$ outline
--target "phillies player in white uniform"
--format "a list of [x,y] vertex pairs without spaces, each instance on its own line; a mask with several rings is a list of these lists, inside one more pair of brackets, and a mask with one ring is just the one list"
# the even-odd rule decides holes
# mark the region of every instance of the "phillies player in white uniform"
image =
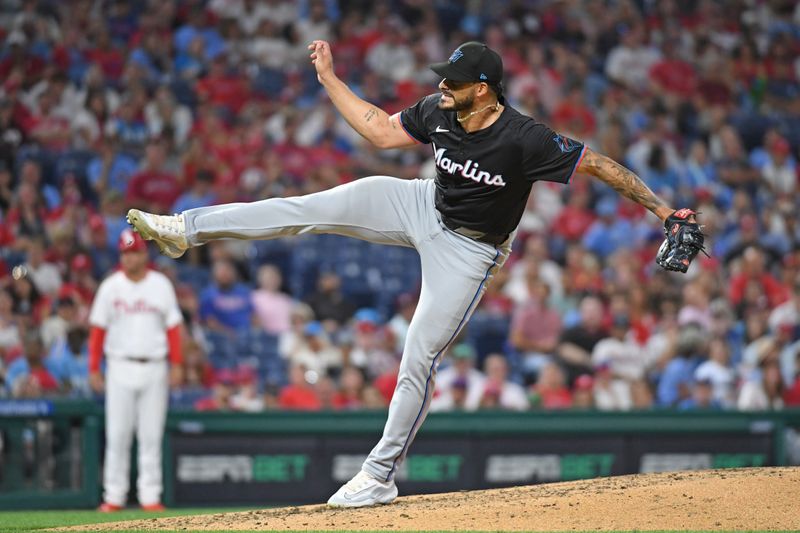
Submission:
[[[149,268],[146,244],[138,234],[127,229],[120,234],[119,245],[121,268],[102,282],[94,299],[90,315],[89,367],[91,387],[98,392],[105,389],[106,425],[106,447],[104,469],[104,501],[99,510],[105,512],[117,511],[125,506],[129,486],[130,452],[134,430],[138,441],[138,500],[143,509],[150,511],[164,510],[160,500],[162,490],[161,447],[168,402],[168,384],[177,385],[182,381],[180,331],[182,318],[173,286],[166,276]],[[103,352],[106,356],[106,378],[100,373],[100,362]]]

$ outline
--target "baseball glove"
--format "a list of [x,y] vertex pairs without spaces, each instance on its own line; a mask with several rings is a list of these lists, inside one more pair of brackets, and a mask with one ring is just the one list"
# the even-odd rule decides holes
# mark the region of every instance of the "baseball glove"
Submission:
[[661,245],[656,256],[656,263],[666,270],[686,273],[692,260],[702,251],[708,257],[704,247],[704,235],[697,222],[688,220],[697,214],[693,210],[685,208],[673,212],[665,221],[665,239]]

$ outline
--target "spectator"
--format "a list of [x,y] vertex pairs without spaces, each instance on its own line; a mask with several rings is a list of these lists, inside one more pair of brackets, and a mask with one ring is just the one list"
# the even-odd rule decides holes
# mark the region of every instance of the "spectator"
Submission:
[[301,364],[292,364],[289,370],[289,384],[281,389],[279,397],[279,405],[282,409],[315,411],[321,409],[321,403],[316,391],[308,379],[311,375],[315,381],[319,377],[315,374],[309,375],[307,369]]
[[469,411],[477,409],[484,390],[485,375],[475,367],[477,354],[471,346],[461,342],[449,349],[448,354],[450,364],[437,373],[435,392],[431,404],[431,411],[438,411],[461,410]]
[[178,28],[174,36],[174,46],[177,51],[182,52],[187,50],[196,37],[201,37],[205,44],[206,60],[212,60],[224,52],[226,47],[225,42],[215,27],[209,24],[209,19],[208,15],[202,7],[195,7],[190,12],[186,23]]
[[335,273],[329,272],[321,274],[318,280],[318,287],[317,292],[310,296],[307,302],[312,308],[317,319],[323,322],[330,321],[332,327],[337,327],[345,323],[352,317],[356,310],[356,306],[348,299],[341,289],[341,279]]
[[[417,305],[418,298],[409,293],[405,293],[398,296],[397,303],[397,311],[387,324],[387,326],[395,340],[395,353],[402,354],[404,349],[405,341],[409,326]],[[495,279],[493,284],[489,286],[496,285],[497,280]],[[482,302],[487,298],[485,293]]]
[[609,197],[605,197],[599,201],[596,207],[596,212],[599,218],[590,226],[584,235],[582,242],[586,249],[602,258],[606,258],[621,248],[631,248],[637,243],[632,239],[633,233],[633,228],[629,220],[617,217],[617,201]]
[[575,377],[583,373],[591,372],[593,365],[591,355],[597,343],[605,337],[605,332],[602,325],[603,317],[603,310],[601,301],[593,296],[587,296],[580,302],[580,322],[575,326],[565,329],[560,337],[557,349],[557,360],[566,370],[569,383],[573,382]]
[[263,411],[265,406],[265,401],[258,389],[258,385],[255,374],[252,370],[245,370],[239,378],[237,391],[230,397],[230,405],[233,410],[252,413]]
[[43,321],[40,330],[41,337],[46,351],[50,351],[54,344],[66,341],[67,333],[76,323],[78,318],[77,313],[77,307],[74,300],[69,297],[61,297],[56,302],[56,312]]
[[195,402],[194,409],[198,411],[226,411],[231,410],[231,399],[234,393],[234,379],[231,373],[222,372],[216,379],[211,391],[211,395],[200,399]]
[[10,360],[9,354],[16,348],[20,348],[21,344],[20,330],[13,312],[13,299],[10,293],[4,289],[0,289],[0,360]]
[[127,188],[126,200],[129,205],[161,212],[169,210],[178,198],[180,194],[180,185],[176,176],[165,169],[165,163],[166,154],[162,141],[152,140],[147,145],[142,167],[136,175],[132,176]]
[[590,374],[582,374],[576,378],[572,393],[572,408],[578,410],[590,410],[595,408],[593,393],[594,379]]
[[168,86],[162,85],[156,90],[154,99],[147,104],[144,110],[151,138],[159,138],[171,133],[173,146],[180,147],[185,145],[192,126],[192,116],[188,107],[178,104]]
[[[732,277],[730,282],[729,297],[731,302],[740,309],[739,316],[744,316],[746,310],[760,307],[767,308],[773,308],[787,300],[789,295],[787,289],[765,269],[764,255],[762,251],[754,247],[749,247],[743,252],[740,273]],[[759,299],[747,298],[748,287],[755,291],[754,295],[758,298],[764,297],[766,301],[762,303]]]
[[57,341],[50,350],[45,360],[45,365],[54,377],[71,396],[80,397],[87,397],[92,393],[89,386],[88,355],[88,333],[85,328],[78,326],[73,326],[67,333],[65,338]]
[[356,410],[364,407],[365,377],[363,371],[354,366],[347,366],[341,371],[340,381],[341,385],[333,400],[333,404],[336,409],[347,410]]
[[758,410],[781,409],[783,405],[783,381],[781,376],[778,356],[779,352],[779,345],[770,339],[760,345],[758,353],[758,368],[750,374],[740,390],[737,402],[737,408],[741,410]]
[[244,284],[237,282],[237,277],[235,269],[232,263],[226,260],[218,260],[213,265],[212,270],[213,284],[202,291],[200,297],[200,317],[208,329],[225,333],[233,333],[251,328],[253,310],[251,300],[251,291]]
[[626,315],[619,314],[613,317],[611,331],[611,336],[600,340],[594,347],[592,351],[592,363],[597,366],[607,362],[614,376],[631,382],[643,379],[647,370],[648,361],[643,356],[641,348],[629,335],[630,321]]
[[19,265],[12,270],[12,275],[13,281],[10,286],[13,303],[13,313],[19,316],[25,325],[38,325],[47,313],[49,308],[49,300],[44,296],[40,292],[29,276],[26,267]]
[[54,395],[60,390],[60,384],[45,365],[44,347],[37,332],[32,331],[27,333],[24,342],[23,351],[24,355],[14,360],[8,367],[5,378],[13,397],[20,398],[34,398],[44,395]]
[[709,384],[711,388],[711,400],[717,405],[724,408],[730,408],[735,406],[735,374],[729,363],[729,352],[727,344],[723,339],[715,338],[709,344],[709,359],[700,364],[696,370],[694,376],[695,381]]
[[532,407],[537,408],[542,408],[547,410],[564,409],[570,408],[572,404],[572,395],[565,383],[565,374],[557,364],[551,362],[544,365],[538,375],[535,384],[531,387],[529,397]]
[[213,189],[214,181],[214,175],[210,172],[206,170],[199,170],[196,174],[190,189],[179,196],[171,208],[173,212],[180,213],[186,210],[202,207],[210,206],[216,203],[217,197]]
[[622,26],[619,31],[621,43],[611,51],[607,58],[605,68],[606,73],[610,79],[623,85],[635,93],[645,90],[650,70],[659,60],[659,53],[645,44],[644,37],[644,29],[640,24],[632,27]]
[[[94,279],[102,279],[105,273],[113,269],[119,260],[119,255],[115,247],[108,246],[108,233],[104,218],[98,214],[92,214],[89,218],[88,222],[89,242],[87,248],[88,257],[82,254],[75,255],[75,257],[85,257],[90,267]],[[73,270],[78,270],[84,265],[72,264]]]
[[51,296],[57,293],[61,287],[62,281],[60,273],[57,267],[53,264],[45,261],[45,244],[43,238],[35,238],[30,240],[27,246],[27,261],[24,265],[27,271],[29,276],[39,291],[41,291],[44,295]]
[[535,277],[535,273],[531,273],[528,278],[529,292],[530,296],[527,302],[517,307],[513,314],[510,331],[510,341],[513,347],[521,353],[523,358],[523,368],[526,375],[536,376],[542,367],[551,362],[554,353],[562,330],[561,319],[557,312],[550,308],[548,303],[550,294],[549,285]]
[[615,377],[610,364],[607,360],[596,366],[593,393],[594,404],[597,409],[605,411],[627,411],[631,409],[633,405],[632,383],[623,379]]
[[692,323],[682,327],[679,336],[676,356],[666,366],[660,378],[657,393],[657,403],[663,407],[675,407],[683,400],[689,398],[694,380],[694,374],[701,361],[701,356],[704,352],[706,343],[705,335],[699,327]]
[[502,409],[523,411],[529,408],[529,402],[524,390],[521,386],[508,380],[508,364],[505,358],[499,354],[489,354],[484,363],[486,378],[483,384],[479,406],[483,409]]
[[289,361],[295,365],[302,365],[307,372],[312,372],[319,376],[324,375],[330,371],[340,369],[343,363],[342,351],[336,346],[332,344],[321,323],[316,321],[306,323],[303,330],[303,338],[288,355]]
[[716,410],[722,409],[723,405],[718,400],[714,398],[712,383],[708,380],[698,380],[692,386],[691,397],[682,400],[677,406],[679,410],[691,410],[695,409]]
[[87,175],[90,183],[98,195],[102,195],[108,190],[113,190],[122,194],[126,191],[131,178],[137,171],[137,162],[135,158],[120,150],[117,135],[109,134],[98,141],[96,155],[89,163],[87,169]]
[[187,390],[199,390],[208,389],[212,387],[214,379],[214,372],[213,367],[209,364],[201,345],[194,338],[185,338],[183,344],[183,372],[184,380],[183,387]]
[[381,325],[380,316],[376,310],[369,308],[362,308],[356,312],[353,318],[352,337],[353,344],[349,354],[349,363],[364,370],[369,377],[373,378],[388,372],[395,366],[396,358],[394,351],[394,339],[390,336],[390,329]]
[[291,314],[294,303],[291,297],[281,291],[282,281],[281,271],[273,265],[267,264],[259,267],[257,275],[259,288],[252,293],[252,303],[255,314],[264,331],[273,335],[279,335],[289,331]]

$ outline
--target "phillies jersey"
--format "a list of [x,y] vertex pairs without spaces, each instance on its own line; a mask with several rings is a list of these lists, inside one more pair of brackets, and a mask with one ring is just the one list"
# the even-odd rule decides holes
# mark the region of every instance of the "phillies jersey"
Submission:
[[104,351],[108,359],[132,357],[139,358],[165,359],[168,349],[166,331],[182,322],[182,317],[172,283],[165,275],[149,269],[144,278],[137,282],[132,281],[121,271],[115,272],[102,282],[93,301],[89,319],[90,324],[106,330]]
[[422,143],[432,144],[437,172],[435,202],[438,211],[459,226],[489,234],[502,235],[511,233],[519,224],[533,183],[540,180],[567,183],[578,166],[585,152],[584,144],[555,133],[546,126],[506,105],[497,120],[488,127],[471,133],[466,132],[457,120],[455,111],[438,109],[440,94],[432,94],[400,113],[401,125],[410,136]]

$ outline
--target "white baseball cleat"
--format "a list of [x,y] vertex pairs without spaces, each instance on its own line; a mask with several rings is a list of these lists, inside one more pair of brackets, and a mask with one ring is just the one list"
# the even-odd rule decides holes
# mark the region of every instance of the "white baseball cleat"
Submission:
[[161,253],[173,259],[181,257],[189,247],[185,232],[185,226],[183,215],[157,215],[141,211],[137,209],[129,209],[127,216],[127,222],[146,240],[153,240],[159,248]]
[[328,500],[327,505],[334,507],[360,507],[371,506],[379,504],[389,504],[397,497],[398,491],[394,481],[383,482],[377,479],[370,474],[362,470],[342,487]]

